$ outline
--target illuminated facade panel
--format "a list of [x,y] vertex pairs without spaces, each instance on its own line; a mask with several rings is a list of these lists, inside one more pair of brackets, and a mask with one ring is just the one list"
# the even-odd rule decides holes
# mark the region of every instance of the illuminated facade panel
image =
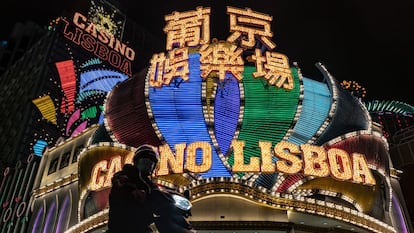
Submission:
[[301,103],[301,111],[292,133],[290,135],[287,140],[296,144],[301,144],[309,142],[319,129],[324,120],[327,118],[331,104],[331,99],[330,92],[328,88],[324,83],[320,83],[308,78],[303,77],[304,94],[303,99]]
[[[77,160],[56,148],[44,157],[44,165],[35,194],[34,217],[30,224],[35,228],[49,233],[52,226],[42,227],[38,224],[55,221],[57,229],[67,223],[67,232],[91,232],[104,229],[108,219],[108,196],[112,175],[121,169],[124,164],[131,163],[134,150],[141,144],[148,143],[158,146],[161,158],[154,179],[159,185],[183,192],[190,190],[194,213],[190,220],[200,230],[215,230],[225,220],[228,230],[265,230],[270,226],[277,230],[312,232],[338,227],[350,231],[392,233],[411,227],[399,212],[399,201],[394,198],[395,188],[387,141],[373,124],[366,108],[353,96],[344,90],[326,70],[324,83],[302,77],[299,67],[290,67],[287,55],[275,52],[276,45],[271,39],[270,23],[273,17],[249,9],[227,8],[231,24],[229,30],[231,34],[225,41],[209,40],[210,7],[200,7],[192,11],[177,12],[166,18],[167,25],[164,29],[168,39],[165,53],[154,54],[147,70],[130,76],[129,62],[135,55],[121,40],[109,38],[107,32],[84,30],[89,23],[81,13],[75,13],[72,20],[63,20],[63,38],[70,44],[58,44],[72,51],[81,50],[80,57],[94,55],[94,58],[83,59],[80,67],[70,56],[63,59],[75,67],[76,83],[72,88],[65,88],[53,101],[59,100],[55,107],[67,113],[63,118],[57,117],[57,124],[64,126],[66,139],[61,148],[89,139]],[[92,124],[112,137],[110,141],[103,141],[99,134],[85,134]],[[329,220],[330,225],[316,227],[308,219],[318,221]],[[78,170],[57,181],[58,177],[76,166]],[[71,221],[57,218],[58,212],[69,217]],[[62,195],[69,188],[74,195]],[[95,40],[97,47],[86,42]],[[52,198],[54,192],[62,198]],[[222,216],[217,216],[217,211],[224,211]],[[107,69],[97,68],[99,63]],[[78,190],[71,190],[76,183]],[[64,99],[65,108],[60,105]],[[75,222],[72,214],[76,212]]]

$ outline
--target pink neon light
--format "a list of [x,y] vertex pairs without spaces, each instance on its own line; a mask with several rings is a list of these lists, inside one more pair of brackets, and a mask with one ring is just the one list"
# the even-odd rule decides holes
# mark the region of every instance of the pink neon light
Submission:
[[86,129],[88,121],[86,120],[80,124],[73,132],[71,135],[71,137],[75,136],[81,132],[85,129]]
[[67,123],[66,128],[66,135],[69,135],[69,131],[71,127],[74,123],[74,122],[80,118],[80,109],[77,109],[70,117]]

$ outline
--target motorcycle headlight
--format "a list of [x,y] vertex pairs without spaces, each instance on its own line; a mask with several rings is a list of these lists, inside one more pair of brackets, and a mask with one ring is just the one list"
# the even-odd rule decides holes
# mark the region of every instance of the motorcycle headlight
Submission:
[[172,196],[175,202],[175,206],[182,210],[186,211],[190,210],[192,206],[191,202],[187,199],[179,195],[173,194]]

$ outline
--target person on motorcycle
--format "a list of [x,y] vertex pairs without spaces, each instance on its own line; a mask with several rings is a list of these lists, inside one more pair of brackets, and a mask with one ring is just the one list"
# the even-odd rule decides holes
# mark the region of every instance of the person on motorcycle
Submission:
[[154,222],[153,215],[154,212],[151,195],[159,188],[152,182],[151,177],[159,161],[159,155],[157,149],[151,145],[145,144],[138,147],[133,158],[133,164],[125,164],[121,170],[113,175],[112,180],[112,185],[109,196],[109,208],[108,233],[149,233],[153,232],[150,226]]

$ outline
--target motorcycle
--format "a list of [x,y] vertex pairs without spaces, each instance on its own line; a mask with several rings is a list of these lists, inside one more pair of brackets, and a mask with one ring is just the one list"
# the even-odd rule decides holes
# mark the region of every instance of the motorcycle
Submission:
[[196,233],[196,231],[191,225],[188,220],[188,217],[191,216],[191,210],[192,206],[189,200],[190,196],[188,190],[182,194],[174,190],[169,189],[165,188],[161,188],[158,190],[153,190],[154,217],[154,221],[156,229],[161,233]]

